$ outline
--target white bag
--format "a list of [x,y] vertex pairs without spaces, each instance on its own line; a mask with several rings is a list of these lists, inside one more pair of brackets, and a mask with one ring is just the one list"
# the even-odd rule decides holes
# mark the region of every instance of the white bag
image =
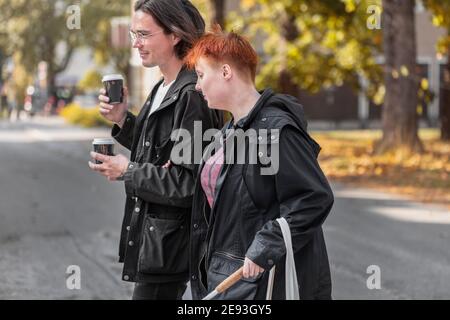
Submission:
[[[277,219],[278,224],[279,223],[283,236],[286,248],[286,262],[285,266],[286,268],[285,275],[286,285],[285,283],[286,293],[286,300],[300,300],[299,293],[295,263],[293,252],[292,244],[292,240],[289,226],[285,218],[281,218]],[[275,273],[275,265],[270,271],[269,276],[267,292],[266,297],[267,300],[271,300],[272,298],[273,285]]]

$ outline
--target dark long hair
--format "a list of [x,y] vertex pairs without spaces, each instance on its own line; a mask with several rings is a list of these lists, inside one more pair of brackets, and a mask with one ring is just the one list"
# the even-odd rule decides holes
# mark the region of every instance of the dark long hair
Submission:
[[205,24],[204,20],[195,6],[188,0],[139,0],[135,3],[134,10],[139,12],[139,10],[151,15],[159,26],[163,29],[165,34],[169,34],[173,33],[181,39],[179,43],[174,48],[176,54],[179,59],[183,59],[196,40],[205,33]]

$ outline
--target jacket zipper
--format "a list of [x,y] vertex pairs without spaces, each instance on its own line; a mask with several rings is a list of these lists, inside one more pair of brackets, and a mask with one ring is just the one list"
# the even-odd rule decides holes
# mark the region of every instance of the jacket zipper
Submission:
[[228,257],[232,259],[243,261],[246,260],[242,257],[240,257],[236,255],[229,253],[221,251],[217,251],[214,253]]
[[[229,253],[221,251],[215,251],[216,254],[224,256],[229,258],[233,260],[238,260],[242,262],[246,261],[245,260],[245,258]],[[209,246],[208,246],[205,254],[206,258],[205,259],[205,267],[207,271],[209,267],[208,260],[209,260],[208,258]]]
[[[224,158],[224,163],[219,173],[218,178],[216,182],[216,192],[214,196],[213,203],[210,214],[210,220],[213,216],[215,207],[216,207],[217,200],[221,190],[229,169],[230,167],[225,165],[225,144],[223,141],[222,148],[223,146]],[[210,250],[210,246],[208,237],[206,238],[207,246],[206,251],[204,256],[201,258],[205,257],[205,267],[207,271],[209,267],[208,259],[209,255],[208,254]],[[208,228],[210,227],[209,222],[206,218],[206,216],[203,211],[203,214],[206,221]],[[217,185],[220,180],[220,184],[218,189]],[[222,172],[225,168],[225,171],[222,176]],[[223,131],[221,136],[222,138],[223,136]],[[203,170],[203,168],[199,171]],[[208,236],[208,232],[207,230],[207,234]],[[204,163],[203,166],[204,168]]]

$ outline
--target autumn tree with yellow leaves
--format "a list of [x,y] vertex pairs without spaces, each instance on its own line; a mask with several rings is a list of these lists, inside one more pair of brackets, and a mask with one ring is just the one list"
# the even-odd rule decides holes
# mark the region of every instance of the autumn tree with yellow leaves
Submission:
[[[423,3],[432,13],[432,21],[435,26],[446,28],[447,32],[446,35],[442,37],[437,45],[437,50],[440,54],[450,56],[450,1],[434,0],[424,0]],[[441,140],[450,141],[450,58],[447,58],[447,62],[444,71],[443,83],[440,89],[442,92],[442,100],[440,112],[441,130]]]
[[[416,61],[416,38],[414,26],[414,0],[396,1],[368,0],[328,0],[318,1],[296,0],[242,0],[244,15],[230,17],[234,24],[241,28],[244,34],[249,34],[261,44],[262,64],[258,79],[258,86],[272,86],[283,92],[298,96],[300,89],[316,92],[324,88],[349,84],[357,90],[362,90],[371,99],[378,104],[383,103],[382,119],[383,135],[375,150],[378,153],[401,150],[408,152],[422,152],[422,145],[417,135],[419,94],[423,95],[427,85],[417,74]],[[385,61],[381,64],[376,58],[383,56]],[[361,83],[367,83],[366,87],[361,87]]]

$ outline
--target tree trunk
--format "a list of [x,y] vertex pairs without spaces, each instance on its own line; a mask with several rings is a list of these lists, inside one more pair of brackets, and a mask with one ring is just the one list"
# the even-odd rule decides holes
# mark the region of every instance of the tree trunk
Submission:
[[[441,132],[441,140],[450,141],[450,45],[448,48],[448,61],[445,67],[443,80],[442,93],[442,100],[440,104],[440,110]],[[449,34],[450,36],[450,31]]]
[[54,67],[52,63],[48,63],[47,78],[47,101],[44,101],[44,103],[49,103],[50,105],[50,109],[48,110],[50,114],[54,114],[55,112],[57,103],[56,98],[56,83],[55,79],[56,75],[55,70],[52,68]]
[[0,84],[3,85],[3,66],[6,59],[6,58],[1,49],[0,50]]
[[226,0],[211,0],[211,5],[213,13],[212,14],[211,24],[214,26],[214,24],[218,24],[221,26],[222,30],[225,30],[225,4]]
[[[215,27],[215,24],[219,24],[222,30],[226,30],[225,21],[225,6],[226,0],[210,0],[210,4],[212,11],[211,27]],[[229,112],[219,111],[218,110],[219,124],[220,126],[226,122],[231,119],[231,115]]]
[[292,77],[290,73],[287,69],[282,70],[279,76],[278,81],[278,85],[279,89],[282,93],[291,95],[295,97],[299,98],[300,94],[300,90],[298,85],[297,84],[293,82]]
[[418,135],[418,117],[417,113],[419,81],[416,72],[416,40],[415,31],[414,0],[383,0],[383,38],[385,62],[384,71],[384,78],[386,91],[382,113],[383,136],[376,146],[376,153],[382,153],[400,149],[410,152],[421,152],[423,148]]
[[56,45],[50,38],[46,38],[47,46],[45,54],[42,59],[47,62],[47,75],[46,79],[47,89],[47,101],[44,101],[44,103],[51,103],[50,113],[53,114],[55,113],[57,106],[57,97],[56,76],[67,68],[68,65],[75,49],[73,46],[69,45],[61,62],[55,61],[57,56],[56,51]]
[[[278,87],[281,92],[291,95],[295,97],[299,98],[300,93],[299,86],[293,81],[290,73],[287,66],[285,65],[280,73],[278,80]],[[287,15],[284,22],[282,24],[281,28],[282,32],[283,42],[282,46],[284,48],[286,43],[294,41],[299,36],[299,32],[296,26],[295,21],[295,17],[293,16]]]

